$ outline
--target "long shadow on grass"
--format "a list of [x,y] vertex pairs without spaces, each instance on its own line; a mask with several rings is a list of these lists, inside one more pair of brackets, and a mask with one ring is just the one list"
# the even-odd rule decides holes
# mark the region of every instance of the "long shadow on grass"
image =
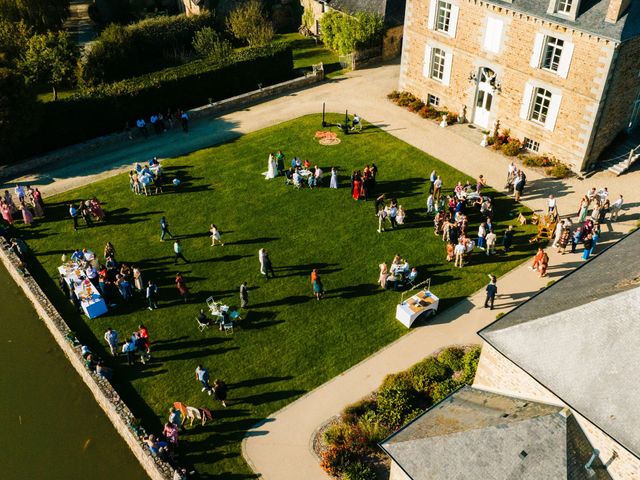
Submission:
[[313,269],[318,269],[321,274],[325,274],[334,273],[342,270],[342,268],[328,268],[338,265],[336,264],[331,264],[319,262],[320,263],[314,263],[299,265],[287,265],[274,267],[274,269],[278,274],[279,277],[283,278],[295,276],[305,276],[309,275]]
[[328,298],[346,298],[344,299],[352,298],[375,295],[383,292],[384,291],[378,288],[377,284],[358,284],[360,285],[349,286],[328,290],[326,296]]
[[158,341],[154,341],[153,346],[153,352],[179,350],[187,348],[194,348],[211,347],[231,340],[230,338],[218,337],[195,339],[188,339],[191,337],[185,336],[184,336],[173,339]]
[[219,355],[235,350],[239,350],[240,347],[236,347],[222,348],[212,349],[214,348],[206,349],[200,349],[193,351],[188,351],[172,355],[162,356],[157,357],[156,361],[165,361],[195,359],[217,355]]
[[301,390],[284,390],[282,391],[265,392],[260,394],[245,396],[247,397],[234,398],[231,403],[234,405],[239,404],[245,404],[258,405],[287,399],[304,394],[307,391]]
[[225,243],[225,245],[240,245],[257,244],[268,243],[274,241],[280,240],[280,237],[260,237],[251,239],[246,239]]
[[285,305],[288,306],[301,304],[311,300],[312,297],[307,296],[295,295],[285,297],[278,300],[271,301],[269,302],[265,302],[253,305],[254,308],[261,308],[268,307],[281,306]]
[[262,385],[274,383],[293,379],[293,376],[284,376],[280,377],[276,376],[267,376],[269,377],[253,378],[233,383],[228,384],[229,389],[237,388],[250,387],[254,387],[258,385]]
[[400,199],[420,195],[424,193],[424,187],[427,182],[426,178],[415,177],[400,180],[382,181],[377,181],[375,190],[377,195],[385,193],[388,198],[395,197]]

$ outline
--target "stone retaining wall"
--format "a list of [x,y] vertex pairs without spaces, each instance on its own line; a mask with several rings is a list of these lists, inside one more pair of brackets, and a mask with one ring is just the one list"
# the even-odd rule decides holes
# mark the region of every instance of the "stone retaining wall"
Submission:
[[[12,165],[0,166],[0,178],[8,178],[34,172],[43,167],[61,161],[74,160],[79,156],[89,154],[93,151],[119,143],[134,141],[129,136],[133,133],[124,131],[91,139],[81,143],[62,148],[41,156]],[[188,113],[191,119],[202,118],[233,110],[264,99],[309,86],[324,79],[324,71],[320,63],[320,68],[314,68],[314,71],[304,76],[243,94],[189,110]]]
[[33,277],[29,275],[23,276],[17,268],[21,262],[15,254],[0,247],[0,260],[7,269],[9,273],[30,301],[57,343],[89,389],[98,403],[152,480],[167,480],[173,477],[173,469],[169,464],[153,456],[141,439],[130,426],[135,417],[112,386],[109,381],[88,370],[81,354],[81,345],[73,346],[69,338],[73,334],[60,314],[49,300]]

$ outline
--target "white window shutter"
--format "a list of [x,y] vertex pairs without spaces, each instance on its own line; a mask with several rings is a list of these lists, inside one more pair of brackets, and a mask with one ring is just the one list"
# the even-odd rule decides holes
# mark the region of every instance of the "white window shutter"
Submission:
[[504,26],[504,22],[500,19],[492,17],[488,17],[487,20],[484,40],[483,45],[483,49],[489,52],[495,53],[499,53],[501,42],[502,34]]
[[557,118],[559,112],[562,95],[557,94],[553,94],[550,103],[545,123],[545,129],[550,131],[554,130]]
[[445,52],[445,65],[443,77],[442,82],[444,85],[449,86],[450,84],[452,65],[452,53],[448,52]]
[[436,22],[437,10],[438,0],[431,0],[430,3],[429,7],[428,24],[428,28],[432,30],[436,29],[435,28]]
[[563,48],[559,64],[558,70],[558,74],[563,78],[567,78],[572,58],[574,48],[574,44],[569,42],[565,42]]
[[533,51],[530,62],[530,66],[534,68],[539,68],[541,59],[542,52],[544,41],[545,36],[541,33],[536,33]]
[[448,34],[451,38],[455,38],[456,34],[458,18],[459,14],[459,7],[455,5],[451,5],[451,13]]
[[523,120],[528,120],[529,112],[533,94],[533,87],[530,83],[526,83],[525,85],[523,98],[520,111],[520,118],[525,119]]
[[424,56],[423,70],[423,74],[425,78],[430,78],[431,76],[431,53],[432,49],[433,48],[426,44]]

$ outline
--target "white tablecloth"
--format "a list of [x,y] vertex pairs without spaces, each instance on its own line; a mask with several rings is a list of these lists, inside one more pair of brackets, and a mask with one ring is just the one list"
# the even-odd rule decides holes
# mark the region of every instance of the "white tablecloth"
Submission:
[[72,289],[79,300],[83,311],[89,318],[95,318],[108,312],[106,303],[95,286],[90,283],[86,285],[85,276],[77,263],[72,262],[58,267],[58,271],[63,277],[67,283],[70,289]]
[[412,327],[411,326],[418,317],[427,312],[431,312],[435,314],[438,308],[439,302],[439,298],[429,291],[427,290],[423,290],[396,306],[396,318],[408,328]]

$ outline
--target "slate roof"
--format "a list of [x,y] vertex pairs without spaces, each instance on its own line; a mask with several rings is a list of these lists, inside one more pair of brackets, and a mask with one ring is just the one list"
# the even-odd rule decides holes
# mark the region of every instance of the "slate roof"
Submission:
[[611,480],[598,459],[593,465],[595,476],[589,477],[584,467],[593,452],[592,447],[570,411],[561,407],[517,399],[468,387],[464,387],[442,401],[380,444],[412,480],[520,480],[525,479],[548,480]]
[[640,363],[640,294],[640,231],[631,234],[500,319],[479,332],[481,337],[567,404],[601,429],[640,459],[640,372],[637,367]]
[[406,0],[326,0],[325,3],[334,9],[349,14],[353,14],[361,12],[366,13],[376,13],[382,16],[386,27],[391,27],[403,25],[406,4]]
[[640,35],[640,0],[631,0],[631,4],[626,13],[614,24],[605,21],[609,0],[582,0],[578,14],[575,21],[558,15],[547,14],[548,0],[515,0],[511,3],[499,0],[487,0],[487,3],[494,4],[512,10],[524,13],[562,25],[609,39],[617,41],[624,41]]

